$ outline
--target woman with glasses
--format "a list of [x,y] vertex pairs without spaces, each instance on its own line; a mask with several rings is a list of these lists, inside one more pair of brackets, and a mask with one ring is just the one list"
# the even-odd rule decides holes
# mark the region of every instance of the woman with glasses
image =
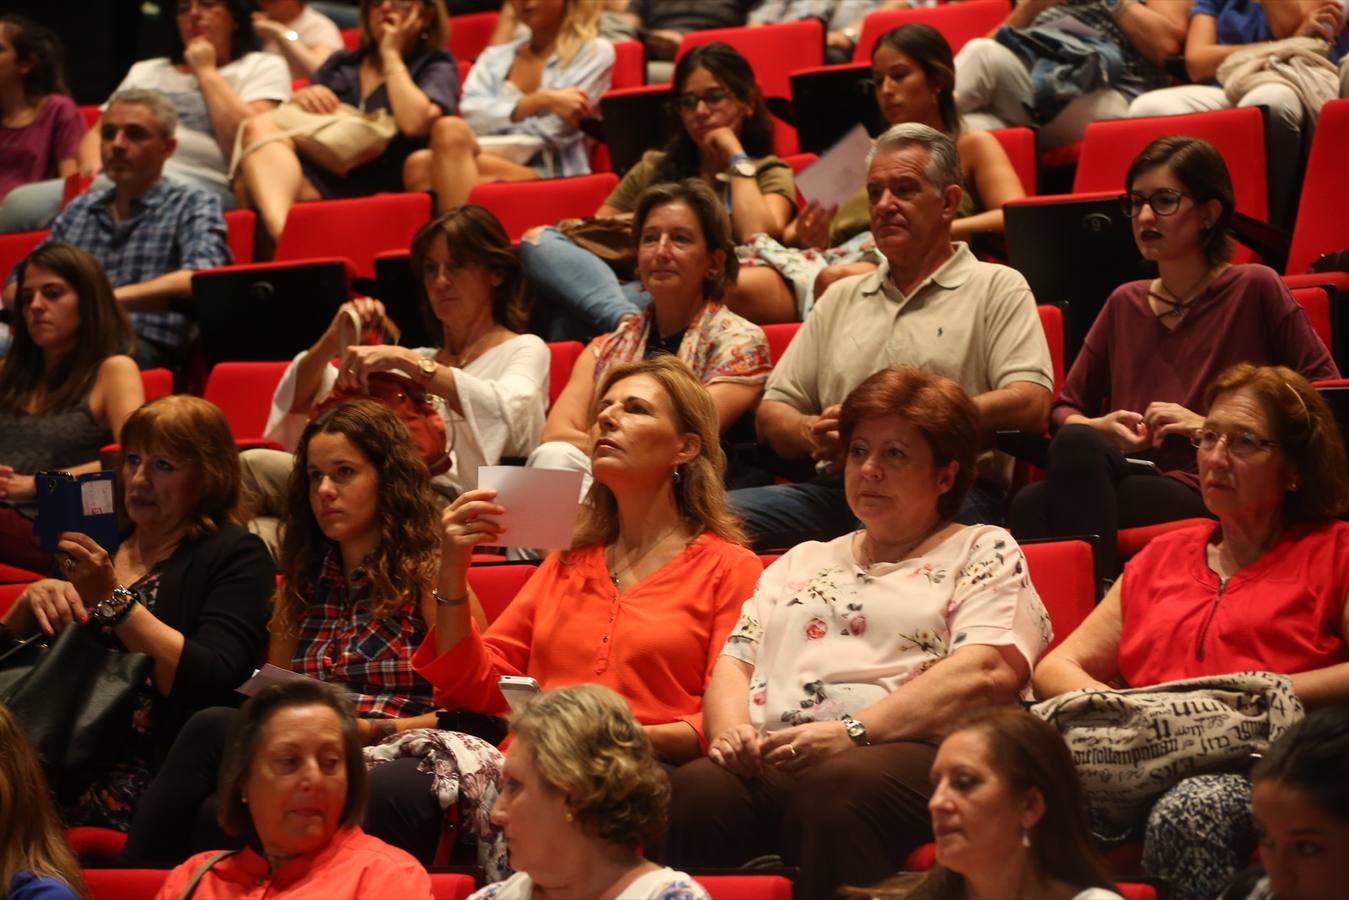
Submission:
[[435,190],[439,210],[446,211],[464,204],[476,183],[531,180],[543,177],[584,175],[590,173],[587,144],[579,126],[582,118],[595,113],[601,95],[609,89],[615,54],[611,43],[598,37],[601,6],[593,0],[513,0],[508,5],[528,34],[488,48],[476,59],[464,85],[460,117],[448,116],[436,122],[430,136],[430,148],[410,156],[404,171],[409,190]]
[[[773,128],[749,62],[729,45],[716,41],[684,54],[674,70],[672,114],[679,120],[674,137],[662,150],[649,151],[627,174],[594,215],[600,219],[630,219],[641,193],[652,184],[700,178],[716,193],[731,220],[733,242],[744,243],[760,232],[779,238],[795,211],[795,187],[790,166],[772,154]],[[556,228],[548,227],[527,232],[520,249],[522,264],[537,299],[566,321],[557,323],[553,334],[589,337],[614,330],[624,317],[640,314],[652,298],[637,281],[621,283],[611,268],[597,256],[573,243]]]
[[1053,406],[1046,480],[1024,488],[1012,501],[1011,526],[1018,539],[1093,534],[1099,537],[1095,550],[1097,576],[1107,582],[1117,574],[1116,536],[1119,529],[1207,515],[1189,437],[1203,422],[1202,387],[1225,368],[1239,362],[1288,366],[1311,380],[1340,377],[1334,361],[1277,274],[1263,265],[1230,265],[1229,227],[1234,207],[1232,184],[1221,155],[1207,141],[1175,136],[1153,140],[1133,162],[1127,174],[1123,208],[1131,215],[1134,238],[1143,258],[1156,264],[1159,278],[1128,283],[1113,292],[1093,324]]
[[[291,78],[285,62],[280,56],[262,52],[252,24],[252,0],[177,0],[161,5],[174,13],[168,24],[169,55],[135,62],[114,92],[137,88],[162,93],[178,111],[177,148],[162,170],[169,178],[202,186],[218,193],[226,210],[237,205],[226,175],[237,129],[244,120],[273,108],[291,96]],[[6,198],[3,229],[30,230],[47,227],[60,208],[64,182],[60,178],[17,187]],[[101,173],[100,147],[101,127],[94,126],[85,133],[78,150],[79,171],[87,176]],[[102,177],[93,183],[95,189],[111,185]]]
[[[314,75],[313,82],[296,93],[293,103],[309,113],[332,114],[344,103],[367,112],[388,110],[398,130],[383,153],[344,174],[336,174],[301,156],[290,138],[274,139],[243,157],[235,183],[243,201],[257,209],[270,240],[278,240],[292,205],[298,201],[354,197],[419,188],[404,183],[404,166],[411,154],[425,147],[434,122],[457,110],[458,70],[453,56],[443,48],[449,33],[449,21],[441,0],[361,0],[361,43],[359,49],[334,51]],[[245,123],[241,146],[281,136],[279,128],[266,116],[257,116]]]
[[[1302,376],[1288,368],[1241,363],[1225,370],[1208,385],[1202,399],[1209,412],[1187,436],[1194,445],[1203,502],[1218,522],[1177,530],[1156,538],[1128,564],[1101,604],[1067,639],[1035,668],[1035,693],[1043,698],[1078,690],[1152,686],[1195,677],[1257,671],[1290,675],[1293,690],[1307,709],[1349,703],[1349,626],[1345,603],[1349,592],[1349,523],[1335,519],[1349,510],[1349,464],[1335,419],[1322,397]],[[1183,780],[1159,799],[1147,821],[1143,863],[1149,874],[1169,879],[1176,900],[1212,897],[1254,847],[1249,780],[1239,775],[1205,775]]]

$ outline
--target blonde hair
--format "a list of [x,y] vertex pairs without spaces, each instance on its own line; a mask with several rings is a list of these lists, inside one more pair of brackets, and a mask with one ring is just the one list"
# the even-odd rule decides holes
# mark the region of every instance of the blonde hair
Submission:
[[[720,444],[719,421],[714,403],[706,389],[682,360],[666,353],[653,358],[615,366],[605,375],[593,398],[591,421],[595,419],[598,401],[611,386],[621,380],[643,375],[653,378],[669,398],[677,431],[682,434],[696,434],[701,440],[701,452],[679,468],[679,479],[672,487],[679,513],[692,534],[707,531],[731,543],[745,545],[747,541],[739,518],[729,507],[724,486],[725,456]],[[580,511],[580,519],[573,538],[572,549],[599,544],[608,544],[617,539],[619,527],[617,501],[610,488],[595,480]]]
[[549,691],[534,697],[510,718],[510,728],[517,742],[522,742],[546,787],[567,797],[568,805],[583,831],[601,840],[634,849],[658,838],[664,830],[670,797],[670,785],[665,771],[657,764],[651,742],[624,699],[609,688],[589,683]]
[[602,5],[596,0],[565,0],[565,5],[555,44],[555,50],[563,67],[568,65],[576,54],[599,35],[599,25]]
[[77,861],[67,843],[36,753],[18,721],[7,707],[0,705],[0,884],[7,889],[16,873],[23,871],[64,881],[80,900],[87,900],[88,896]]

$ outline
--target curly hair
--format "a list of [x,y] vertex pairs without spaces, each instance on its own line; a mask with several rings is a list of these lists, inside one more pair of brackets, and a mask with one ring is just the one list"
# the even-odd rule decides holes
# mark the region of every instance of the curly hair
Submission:
[[310,442],[318,434],[343,434],[369,461],[380,478],[375,519],[380,541],[364,565],[374,584],[372,614],[379,619],[390,615],[410,601],[419,604],[423,592],[436,576],[440,559],[439,512],[431,490],[429,472],[413,446],[406,426],[386,405],[371,399],[356,399],[332,406],[310,421],[301,436],[287,488],[286,527],[280,548],[281,581],[270,627],[272,635],[290,635],[310,600],[325,555],[337,545],[322,533],[312,509],[307,461]]
[[1292,521],[1315,521],[1334,518],[1349,510],[1349,461],[1335,417],[1321,395],[1302,375],[1284,366],[1259,366],[1249,363],[1240,363],[1226,369],[1210,382],[1205,391],[1205,409],[1210,408],[1218,395],[1245,389],[1255,394],[1269,418],[1273,439],[1281,443],[1279,448],[1297,471],[1297,489],[1288,491],[1285,500],[1285,515]]
[[19,722],[7,707],[0,705],[0,884],[8,886],[15,875],[21,871],[62,880],[80,900],[87,900],[88,895],[78,862],[67,843],[38,756]]
[[529,319],[529,307],[525,297],[523,272],[518,256],[503,226],[492,212],[477,204],[466,204],[444,213],[422,226],[413,237],[410,247],[410,261],[418,294],[420,311],[428,332],[439,347],[444,341],[444,326],[436,316],[426,292],[425,266],[433,244],[443,235],[452,264],[456,267],[477,264],[501,276],[502,283],[493,290],[492,317],[499,324],[517,333],[523,331]]
[[[158,398],[136,409],[125,422],[120,437],[124,453],[146,453],[156,450],[185,461],[197,474],[197,496],[187,517],[186,537],[196,539],[217,530],[224,523],[244,524],[250,516],[249,504],[243,488],[237,446],[224,412],[212,402],[190,395],[170,395]],[[130,480],[123,477],[123,487]]]
[[[725,454],[720,445],[718,418],[710,395],[682,360],[666,353],[653,358],[616,366],[606,374],[594,395],[591,420],[595,419],[597,403],[612,385],[623,379],[644,375],[656,379],[669,399],[678,432],[695,434],[701,439],[701,449],[698,455],[683,465],[678,483],[671,484],[680,514],[693,535],[706,531],[734,544],[745,545],[747,541],[739,518],[729,507],[724,486]],[[606,545],[617,539],[619,524],[617,500],[609,487],[595,480],[579,513],[579,521],[573,538],[572,550],[597,544]]]
[[656,762],[653,747],[642,726],[635,721],[627,701],[610,689],[589,683],[549,691],[532,698],[508,719],[517,744],[522,744],[547,787],[565,796],[582,831],[600,840],[634,849],[657,840],[664,833],[671,791],[666,773]]
[[688,79],[697,68],[704,68],[740,101],[751,104],[753,110],[743,123],[740,139],[746,153],[753,159],[773,153],[773,125],[762,96],[751,64],[734,48],[723,42],[714,42],[697,47],[681,57],[675,67],[669,112],[673,137],[664,149],[665,156],[657,167],[657,180],[674,181],[699,175],[701,166],[699,149],[685,128],[679,114],[678,100]]
[[[71,406],[87,394],[97,379],[99,368],[106,359],[115,355],[135,352],[135,333],[125,312],[115,298],[113,289],[100,262],[83,249],[64,243],[51,243],[34,251],[16,266],[17,307],[12,324],[13,340],[8,354],[0,360],[0,410],[26,409],[30,400],[39,393],[43,402],[36,412],[43,413]],[[42,351],[32,339],[24,313],[34,296],[24,289],[26,275],[33,267],[46,270],[68,283],[78,297],[79,327],[74,348],[47,371]]]

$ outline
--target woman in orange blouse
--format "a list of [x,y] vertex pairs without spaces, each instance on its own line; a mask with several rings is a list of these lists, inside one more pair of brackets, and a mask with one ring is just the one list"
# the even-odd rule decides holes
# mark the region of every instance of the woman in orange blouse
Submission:
[[663,355],[614,368],[601,383],[596,406],[592,460],[594,479],[570,550],[549,556],[497,621],[483,633],[471,621],[466,575],[473,546],[496,543],[503,531],[495,519],[505,512],[489,489],[464,492],[445,512],[435,625],[413,658],[413,667],[434,685],[437,705],[497,715],[507,709],[496,682],[501,675],[531,675],[544,690],[584,682],[606,685],[626,698],[662,760],[680,764],[703,752],[702,698],[715,658],[762,571],[725,501],[722,483],[724,464],[715,407],[706,390],[679,359]]

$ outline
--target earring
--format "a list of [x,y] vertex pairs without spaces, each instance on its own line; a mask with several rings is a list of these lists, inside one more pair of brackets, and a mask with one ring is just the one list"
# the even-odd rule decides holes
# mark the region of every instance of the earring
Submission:
[[571,822],[574,820],[574,813],[570,810],[565,811],[565,817],[566,821]]
[[1288,491],[1292,492],[1297,491],[1299,486],[1296,482],[1293,482],[1288,485]]
[[241,794],[241,802],[246,805],[247,805],[248,801],[247,796],[243,794]]
[[1032,846],[1029,831],[1023,831],[1022,841],[1022,846],[1025,848],[1029,848]]
[[682,475],[677,466],[673,469],[673,474],[672,476],[673,482],[676,486],[680,484],[682,479]]

